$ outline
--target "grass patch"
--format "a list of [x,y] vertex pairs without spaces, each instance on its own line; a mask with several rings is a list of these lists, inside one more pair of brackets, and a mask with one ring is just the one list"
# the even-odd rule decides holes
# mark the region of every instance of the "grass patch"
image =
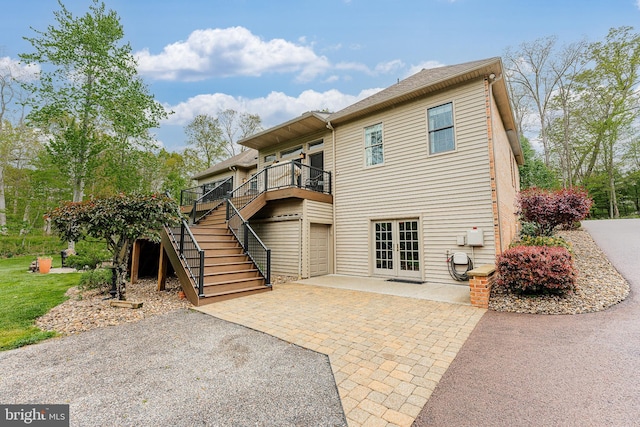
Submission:
[[[46,274],[32,273],[28,271],[30,263],[35,260],[35,256],[21,256],[5,259],[0,259],[0,350],[6,350],[16,348],[43,340],[56,335],[54,332],[42,331],[33,324],[36,319],[66,300],[65,292],[70,288],[78,285],[81,276],[77,273],[59,274]],[[58,268],[61,264],[60,256],[55,256],[53,262],[53,266]]]

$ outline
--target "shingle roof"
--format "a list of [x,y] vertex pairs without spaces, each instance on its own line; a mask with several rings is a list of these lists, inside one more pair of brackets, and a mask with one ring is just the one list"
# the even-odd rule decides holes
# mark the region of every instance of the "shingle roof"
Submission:
[[454,84],[492,72],[498,74],[501,70],[501,61],[499,57],[495,57],[466,63],[423,70],[375,94],[330,115],[329,120],[333,124],[378,110],[384,109],[395,103],[407,101],[418,96],[422,96],[427,92],[435,91]]
[[250,148],[249,148],[244,151],[211,167],[204,171],[193,176],[192,179],[197,180],[213,175],[221,171],[226,170],[231,167],[238,167],[246,169],[250,169],[257,166],[258,151]]
[[425,69],[377,93],[328,116],[317,113],[307,113],[241,141],[240,144],[261,150],[289,139],[302,137],[313,132],[319,132],[326,126],[334,126],[408,102],[465,82],[481,78],[494,74],[493,91],[498,111],[507,131],[508,138],[518,162],[523,162],[522,152],[515,128],[515,123],[509,100],[506,85],[502,75],[502,60],[498,57],[429,69]]

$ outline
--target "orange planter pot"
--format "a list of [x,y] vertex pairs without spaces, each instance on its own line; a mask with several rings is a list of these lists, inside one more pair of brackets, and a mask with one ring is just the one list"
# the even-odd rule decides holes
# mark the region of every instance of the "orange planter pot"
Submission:
[[50,258],[38,258],[38,265],[40,273],[45,274],[49,272],[51,268],[52,264],[52,259]]

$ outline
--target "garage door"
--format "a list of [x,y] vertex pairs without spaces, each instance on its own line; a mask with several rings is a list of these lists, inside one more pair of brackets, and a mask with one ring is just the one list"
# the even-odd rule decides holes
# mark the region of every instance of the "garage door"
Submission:
[[329,237],[329,226],[321,224],[311,224],[310,257],[310,277],[329,274],[329,265],[328,261],[329,257],[328,243]]

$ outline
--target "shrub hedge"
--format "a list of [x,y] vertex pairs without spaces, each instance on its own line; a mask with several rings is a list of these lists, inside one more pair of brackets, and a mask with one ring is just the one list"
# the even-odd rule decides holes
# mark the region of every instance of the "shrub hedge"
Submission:
[[519,240],[512,243],[509,247],[526,246],[537,246],[558,247],[562,247],[566,249],[573,254],[573,250],[569,242],[558,236],[521,236]]
[[567,249],[563,247],[533,246],[517,246],[508,249],[497,257],[497,276],[494,284],[517,293],[563,293],[575,291],[576,271],[573,264],[571,255]]
[[575,228],[575,223],[584,219],[588,216],[593,202],[584,190],[570,189],[551,191],[540,189],[533,187],[519,193],[519,213],[524,221],[535,225],[529,234],[551,236],[556,228],[560,226],[570,229]]

